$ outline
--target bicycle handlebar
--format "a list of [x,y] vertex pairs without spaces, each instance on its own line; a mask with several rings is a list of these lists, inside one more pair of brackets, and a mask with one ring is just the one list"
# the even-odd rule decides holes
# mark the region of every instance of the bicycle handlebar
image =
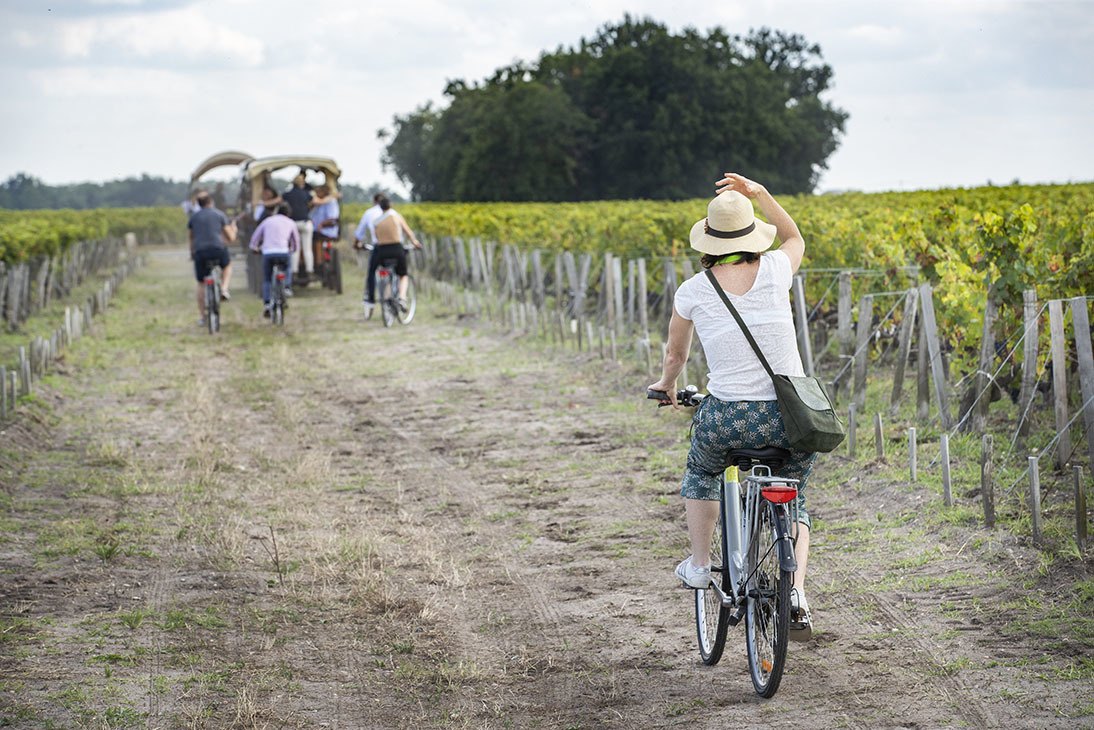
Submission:
[[[693,385],[689,385],[682,389],[677,391],[676,398],[678,404],[687,407],[697,407],[704,397],[704,394],[698,393],[697,387]],[[671,400],[667,392],[647,389],[647,399],[658,400],[658,408],[671,405]]]

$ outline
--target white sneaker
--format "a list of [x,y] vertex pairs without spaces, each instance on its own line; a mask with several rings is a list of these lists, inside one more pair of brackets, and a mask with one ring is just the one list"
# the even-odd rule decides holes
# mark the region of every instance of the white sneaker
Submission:
[[808,602],[803,590],[793,586],[790,593],[790,618],[788,636],[789,640],[802,642],[810,640],[812,633],[812,622]]
[[688,587],[698,589],[704,589],[708,587],[711,581],[710,576],[710,566],[696,566],[692,564],[692,556],[690,556],[676,566],[675,575]]
[[366,320],[370,320],[373,313],[374,304],[367,301],[363,303],[364,311],[364,316]]

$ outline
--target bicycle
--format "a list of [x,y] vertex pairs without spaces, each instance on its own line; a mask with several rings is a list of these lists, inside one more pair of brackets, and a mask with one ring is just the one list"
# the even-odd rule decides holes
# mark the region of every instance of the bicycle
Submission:
[[270,320],[273,325],[284,325],[284,312],[286,305],[286,270],[279,264],[274,264],[272,271],[272,277],[270,293]]
[[391,327],[396,319],[402,324],[410,324],[416,312],[416,298],[413,279],[408,273],[405,306],[400,305],[398,299],[398,277],[395,272],[394,264],[389,260],[384,260],[377,269],[375,275],[375,289],[377,301],[380,308],[383,321],[385,327]]
[[[774,472],[791,457],[788,451],[777,447],[730,450],[721,485],[719,518],[712,541],[710,586],[694,590],[696,632],[702,662],[714,666],[722,657],[728,630],[745,618],[747,654],[751,680],[757,694],[768,699],[776,693],[784,672],[790,624],[790,592],[797,567],[791,527],[797,520],[798,480],[779,477]],[[688,407],[698,407],[704,397],[693,385],[677,392],[677,402]],[[671,404],[667,392],[648,390],[647,398],[660,401],[659,407]],[[741,480],[740,472],[750,472]]]
[[204,299],[206,316],[205,317],[208,330],[211,335],[217,333],[220,328],[220,312],[219,307],[221,299],[220,272],[220,267],[214,267],[204,278]]

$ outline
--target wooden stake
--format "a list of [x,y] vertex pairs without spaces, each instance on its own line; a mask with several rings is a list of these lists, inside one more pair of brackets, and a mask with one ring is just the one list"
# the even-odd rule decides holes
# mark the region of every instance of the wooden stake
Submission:
[[1080,552],[1084,551],[1086,547],[1088,534],[1087,531],[1087,506],[1086,495],[1082,477],[1082,466],[1078,465],[1073,465],[1076,522],[1076,530],[1077,544]]
[[1063,316],[1063,300],[1050,300],[1048,304],[1050,329],[1050,347],[1052,367],[1052,375],[1055,424],[1059,437],[1056,453],[1057,468],[1062,470],[1071,456],[1072,448],[1070,433],[1067,427],[1069,416],[1068,412],[1066,343]]
[[1072,315],[1072,327],[1075,339],[1076,351],[1079,370],[1080,390],[1084,407],[1082,412],[1087,440],[1089,464],[1094,467],[1094,351],[1092,351],[1091,331],[1085,297],[1075,297],[1070,300]]
[[1029,432],[1030,425],[1029,412],[1036,382],[1036,370],[1038,350],[1038,315],[1036,290],[1030,289],[1023,292],[1023,309],[1024,333],[1021,387],[1019,401],[1018,445],[1024,444]]
[[985,525],[988,529],[995,527],[994,487],[993,480],[993,443],[991,433],[982,435],[981,472],[981,491],[985,520]]
[[953,507],[950,463],[949,440],[949,434],[942,433],[940,440],[942,475],[943,496],[945,507]]
[[1038,458],[1034,456],[1027,457],[1030,481],[1030,489],[1029,496],[1032,519],[1032,525],[1033,539],[1035,543],[1040,544],[1042,540],[1042,528],[1041,505]]
[[877,460],[883,460],[885,457],[885,447],[883,435],[883,428],[882,413],[875,413],[874,424],[874,432],[876,455]]
[[915,427],[909,427],[908,432],[909,456],[909,467],[910,479],[913,483],[917,482],[917,433]]

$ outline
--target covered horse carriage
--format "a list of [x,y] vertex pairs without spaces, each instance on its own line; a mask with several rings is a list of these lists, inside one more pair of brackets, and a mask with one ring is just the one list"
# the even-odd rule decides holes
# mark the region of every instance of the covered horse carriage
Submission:
[[[292,155],[256,158],[246,153],[232,150],[215,154],[200,163],[192,173],[190,181],[191,198],[200,186],[200,179],[211,171],[221,167],[235,167],[238,171],[238,191],[234,196],[219,182],[211,191],[215,204],[238,224],[237,242],[245,258],[248,286],[257,295],[261,293],[262,275],[261,255],[250,252],[248,245],[252,234],[261,218],[254,213],[263,210],[263,190],[268,188],[280,193],[274,181],[274,174],[287,168],[297,168],[301,172],[320,174],[333,197],[339,197],[338,181],[342,172],[336,162],[328,157]],[[341,214],[338,225],[338,237],[332,240],[316,235],[314,242],[314,271],[309,275],[304,268],[304,256],[297,257],[299,262],[298,271],[294,271],[294,285],[302,287],[317,279],[324,287],[342,294],[341,256],[337,245],[343,230]]]
[[[263,191],[267,188],[280,193],[273,181],[274,174],[287,168],[297,168],[304,173],[320,173],[333,198],[340,197],[338,183],[341,170],[332,158],[314,156],[278,156],[252,159],[242,164],[239,198],[239,209],[246,213],[239,218],[239,236],[245,248],[260,219],[253,214],[263,206]],[[337,246],[343,231],[343,223],[340,211],[336,237],[332,239],[315,234],[313,242],[314,270],[310,275],[304,268],[304,256],[298,257],[298,268],[293,273],[294,287],[302,287],[317,279],[326,288],[342,294],[341,254]],[[262,267],[260,254],[250,253],[247,259],[247,275],[250,288],[257,294],[261,293]]]

